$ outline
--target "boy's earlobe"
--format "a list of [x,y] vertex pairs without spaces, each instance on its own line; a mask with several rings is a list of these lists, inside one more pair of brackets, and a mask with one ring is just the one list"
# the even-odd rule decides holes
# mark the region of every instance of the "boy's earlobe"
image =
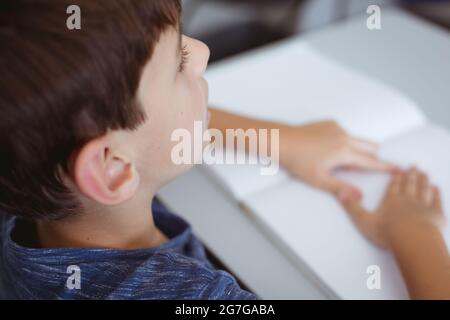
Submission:
[[105,205],[114,205],[119,204],[133,197],[137,190],[139,185],[139,175],[133,163],[126,156],[118,154],[110,148],[109,140],[107,136],[103,136],[91,141],[81,149],[74,160],[74,181],[79,190],[86,196],[91,199]]

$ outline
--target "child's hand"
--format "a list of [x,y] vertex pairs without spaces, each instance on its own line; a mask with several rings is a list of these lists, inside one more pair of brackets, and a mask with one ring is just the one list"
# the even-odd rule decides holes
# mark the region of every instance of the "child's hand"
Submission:
[[298,127],[286,127],[281,129],[280,144],[280,162],[290,173],[315,186],[335,194],[340,200],[361,198],[361,194],[358,189],[333,177],[332,170],[339,168],[352,168],[368,170],[391,171],[397,170],[396,166],[378,159],[377,154],[378,147],[371,142],[351,137],[336,123],[332,121],[327,121]]
[[370,213],[361,207],[359,201],[344,201],[343,205],[349,213],[361,232],[370,240],[379,246],[389,249],[392,236],[402,234],[406,231],[429,226],[433,226],[442,227],[445,222],[439,190],[430,184],[426,175],[414,168],[407,172],[398,174],[394,176],[387,190],[383,200],[380,206],[374,213]]

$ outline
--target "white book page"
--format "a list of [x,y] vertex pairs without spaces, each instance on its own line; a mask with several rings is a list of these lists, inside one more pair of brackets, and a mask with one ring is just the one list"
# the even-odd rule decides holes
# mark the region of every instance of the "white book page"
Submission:
[[[213,66],[206,76],[210,86],[210,101],[212,106],[216,106],[224,110],[252,117],[292,124],[300,124],[327,119],[333,119],[339,122],[347,131],[356,136],[380,142],[425,123],[425,117],[412,101],[391,88],[336,63],[313,49],[299,39],[294,39],[272,48],[262,50]],[[259,175],[260,166],[209,166],[212,172],[238,200],[285,179],[286,173],[281,170],[277,176],[264,176]]]
[[[324,285],[331,289],[335,294],[344,299],[408,299],[406,288],[399,271],[391,254],[377,248],[367,241],[356,229],[346,213],[332,196],[317,190],[301,182],[291,179],[276,187],[254,195],[244,202],[261,225],[289,256],[306,265]],[[440,187],[447,216],[450,209],[450,135],[446,130],[436,126],[431,125],[416,129],[405,135],[386,142],[382,147],[382,155],[406,167],[414,164],[426,171],[430,176],[432,181]],[[341,178],[353,183],[364,191],[364,203],[370,209],[378,205],[389,179],[387,175],[371,173],[340,173]],[[370,265],[378,265],[381,270],[381,290],[368,290],[366,283],[369,276],[366,271]],[[450,228],[444,231],[447,243],[450,243]]]

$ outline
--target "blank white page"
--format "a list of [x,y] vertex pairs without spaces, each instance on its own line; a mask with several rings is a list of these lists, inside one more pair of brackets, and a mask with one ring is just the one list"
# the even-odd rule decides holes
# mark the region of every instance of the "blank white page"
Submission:
[[276,47],[261,50],[217,64],[210,68],[206,75],[210,88],[210,104],[215,107],[241,114],[293,124],[297,124],[331,118],[337,120],[350,132],[356,135],[378,141],[383,141],[422,123],[424,119],[423,114],[412,100],[390,87],[376,80],[341,65],[320,53],[298,38],[274,46]]
[[[210,101],[212,106],[244,115],[292,124],[302,124],[323,119],[334,119],[353,135],[380,142],[425,123],[425,118],[413,102],[393,89],[336,63],[313,49],[297,37],[281,44],[253,52],[215,65],[208,71],[206,76],[210,86]],[[240,166],[214,166],[208,167],[212,172],[238,200],[267,187],[278,183],[286,177],[286,173],[281,170],[277,176],[261,176],[259,172],[260,166]]]
[[[377,248],[367,241],[356,229],[341,206],[332,196],[308,186],[301,182],[291,179],[276,187],[254,195],[244,202],[257,220],[273,239],[291,257],[309,268],[324,285],[331,289],[335,294],[344,299],[400,299],[409,298],[400,273],[391,254]],[[383,144],[381,152],[387,158],[407,167],[414,164],[428,172],[432,181],[441,188],[445,209],[450,210],[450,135],[446,130],[436,126],[431,125],[416,129],[401,137],[396,138]],[[389,179],[387,175],[371,173],[340,173],[341,178],[352,182],[364,191],[364,204],[369,208],[376,207],[382,196]],[[367,277],[366,270],[369,265],[378,265],[381,269],[381,290],[369,290],[366,285]],[[450,229],[445,229],[446,241],[450,243]]]

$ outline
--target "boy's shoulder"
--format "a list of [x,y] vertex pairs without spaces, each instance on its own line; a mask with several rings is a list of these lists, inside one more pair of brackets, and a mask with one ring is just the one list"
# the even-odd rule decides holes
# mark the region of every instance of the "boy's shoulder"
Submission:
[[225,271],[211,269],[206,263],[178,253],[169,251],[163,251],[157,253],[147,262],[140,265],[135,268],[132,273],[108,298],[114,299],[131,298],[126,296],[126,292],[132,292],[132,299],[164,299],[189,300],[195,299],[204,300],[239,300],[256,299],[255,295],[240,288],[234,277]]
[[[202,259],[202,254],[189,254],[195,247],[195,236],[189,233],[189,229],[177,240],[171,240],[177,245],[171,245],[155,250],[149,249],[128,251],[93,249],[35,249],[23,247],[12,241],[10,233],[15,224],[15,217],[0,214],[0,233],[2,242],[0,248],[0,297],[19,299],[148,299],[163,300],[218,299],[222,300],[231,299],[256,299],[253,294],[241,289],[234,278],[227,272],[215,270],[206,259]],[[79,286],[72,286],[78,282]]]

